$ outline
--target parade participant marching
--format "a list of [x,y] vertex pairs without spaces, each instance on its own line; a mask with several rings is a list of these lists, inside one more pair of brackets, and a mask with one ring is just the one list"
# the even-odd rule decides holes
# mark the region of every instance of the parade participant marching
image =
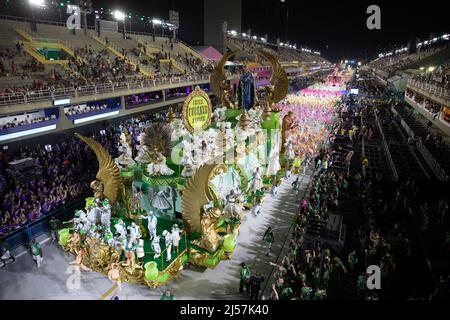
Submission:
[[266,256],[270,256],[271,248],[273,244],[274,240],[274,238],[273,231],[271,226],[269,226],[267,230],[265,232],[263,236],[263,240],[266,241],[267,245],[267,247]]
[[121,291],[122,290],[121,285],[120,272],[118,263],[112,263],[108,272],[108,279],[117,285],[119,291]]
[[246,294],[250,294],[250,285],[251,269],[246,264],[242,262],[240,266],[241,266],[240,275],[240,281],[239,292],[242,293],[244,292],[244,288],[245,288]]
[[252,207],[252,212],[255,217],[259,216],[259,215],[261,212],[262,211],[261,206],[261,200],[255,197],[254,204],[253,209]]
[[259,272],[256,272],[256,274],[251,276],[249,280],[250,286],[250,300],[259,300],[259,294],[261,286],[261,284],[264,280],[264,279]]
[[33,260],[35,260],[38,268],[40,268],[43,261],[43,257],[41,245],[37,242],[36,241],[35,237],[32,241],[31,246],[31,252],[33,256]]
[[175,298],[173,294],[172,295],[171,290],[167,289],[163,294],[161,297],[161,300],[175,300]]
[[55,216],[52,216],[52,217],[49,222],[50,232],[52,240],[52,242],[56,241],[57,240],[58,230],[60,229],[61,223]]
[[0,245],[0,260],[2,263],[2,268],[6,266],[9,260],[11,260],[14,262],[16,261],[15,257],[10,253],[7,243],[3,242],[1,242]]

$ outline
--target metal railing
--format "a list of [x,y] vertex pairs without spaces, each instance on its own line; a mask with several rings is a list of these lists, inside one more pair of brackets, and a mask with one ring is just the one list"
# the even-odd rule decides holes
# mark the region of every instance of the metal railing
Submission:
[[422,90],[433,94],[437,96],[445,98],[450,100],[450,90],[439,86],[437,85],[428,83],[424,81],[409,79],[408,81],[408,85]]
[[382,139],[382,143],[388,162],[390,168],[394,178],[394,181],[398,181],[398,173],[394,164],[390,150],[385,138],[384,132],[381,125],[378,117],[377,112],[374,112],[375,117],[375,121],[379,131]]
[[163,85],[180,84],[186,84],[190,82],[201,81],[210,81],[210,75],[206,74],[205,75],[187,76],[169,78],[145,79],[141,81],[128,82],[108,83],[75,87],[60,88],[53,90],[48,89],[42,90],[38,90],[24,93],[20,92],[11,93],[0,95],[0,106],[4,106],[31,103],[43,101],[50,101],[67,98],[74,98],[98,94],[117,92],[121,92],[136,89],[153,89]]

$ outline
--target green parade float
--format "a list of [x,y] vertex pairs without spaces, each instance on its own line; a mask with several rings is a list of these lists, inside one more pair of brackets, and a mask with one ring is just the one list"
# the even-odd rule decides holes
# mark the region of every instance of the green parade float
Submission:
[[[200,267],[214,268],[223,260],[230,259],[235,248],[240,225],[256,201],[264,202],[264,194],[282,175],[281,165],[271,167],[276,170],[267,175],[271,161],[282,162],[283,155],[279,155],[281,140],[279,112],[272,107],[287,95],[288,82],[286,74],[276,58],[263,50],[257,54],[268,60],[272,67],[271,86],[265,87],[265,96],[259,99],[260,103],[247,110],[231,100],[230,87],[224,72],[224,65],[236,52],[226,53],[213,72],[211,79],[212,88],[221,101],[214,113],[208,94],[196,87],[184,102],[181,121],[169,110],[168,124],[153,124],[146,128],[140,140],[141,163],[130,158],[131,138],[124,133],[121,138],[123,154],[117,159],[113,159],[103,147],[93,139],[76,134],[76,136],[89,145],[97,157],[99,168],[96,179],[90,184],[95,196],[87,199],[85,211],[76,213],[73,226],[59,231],[59,243],[65,250],[77,255],[77,263],[95,271],[107,274],[112,281],[145,284],[153,288],[165,284],[176,276],[187,262]],[[180,230],[177,250],[172,246],[167,247],[163,234],[168,234],[176,228]],[[150,241],[149,211],[157,218],[156,233],[158,240]],[[198,165],[193,164],[199,157],[190,158],[189,153],[199,152],[212,153]],[[84,223],[95,216],[93,212],[100,212],[100,222],[91,223],[88,231]],[[132,229],[139,235],[129,247],[129,234],[125,231]],[[207,142],[201,141],[199,151],[194,142],[207,136],[211,139]],[[181,129],[187,131],[173,140],[174,130]],[[269,156],[269,161],[261,162],[262,152]],[[113,269],[118,271],[121,277],[112,277]]]

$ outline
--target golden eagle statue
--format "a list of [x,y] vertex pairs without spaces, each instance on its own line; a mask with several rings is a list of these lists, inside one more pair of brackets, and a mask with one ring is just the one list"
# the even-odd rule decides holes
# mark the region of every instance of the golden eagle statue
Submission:
[[102,199],[107,198],[112,206],[120,198],[123,192],[123,182],[120,175],[120,171],[111,156],[103,146],[98,142],[91,138],[75,133],[75,136],[86,143],[94,152],[97,158],[99,166],[99,169],[96,176],[96,180],[91,183],[91,187],[95,193],[93,197]]
[[270,106],[275,103],[279,102],[285,98],[288,92],[288,87],[289,83],[287,75],[284,69],[281,65],[276,57],[270,53],[266,51],[261,50],[256,53],[268,60],[271,65],[272,69],[272,75],[270,81],[272,85],[265,89],[267,90]]
[[210,80],[213,91],[215,94],[227,108],[235,108],[234,104],[231,101],[231,88],[226,83],[227,78],[224,71],[225,63],[233,56],[238,52],[236,51],[225,52],[218,64],[214,69],[211,76]]

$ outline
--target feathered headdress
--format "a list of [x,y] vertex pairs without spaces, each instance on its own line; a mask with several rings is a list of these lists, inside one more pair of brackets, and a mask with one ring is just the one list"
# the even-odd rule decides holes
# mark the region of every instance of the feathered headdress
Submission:
[[162,123],[153,123],[145,129],[145,133],[142,140],[144,145],[151,151],[156,150],[162,154],[166,157],[170,155],[172,149],[171,134],[171,130],[168,124]]

